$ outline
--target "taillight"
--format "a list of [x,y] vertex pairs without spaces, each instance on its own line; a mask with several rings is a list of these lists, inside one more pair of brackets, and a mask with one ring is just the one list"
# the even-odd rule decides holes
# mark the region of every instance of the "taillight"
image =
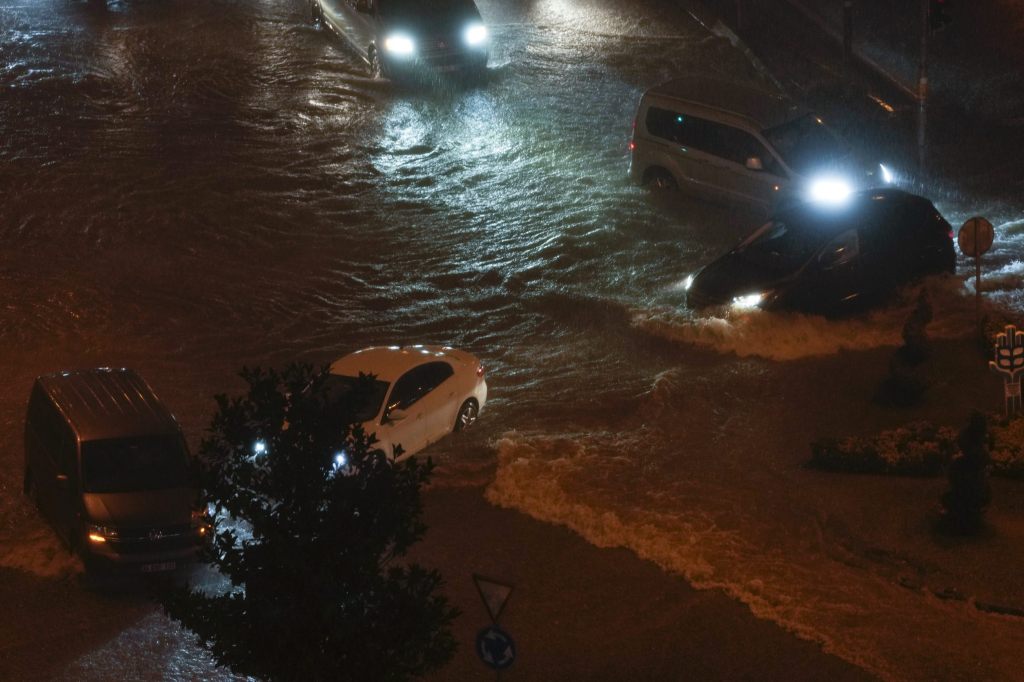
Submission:
[[485,368],[483,364],[479,364],[476,370],[476,374],[479,378],[483,378],[485,374]]
[[954,232],[951,226],[947,234],[949,239],[952,240],[954,239]]

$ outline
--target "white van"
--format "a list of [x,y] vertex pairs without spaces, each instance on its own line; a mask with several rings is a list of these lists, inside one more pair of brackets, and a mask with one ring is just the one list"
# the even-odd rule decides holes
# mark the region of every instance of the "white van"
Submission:
[[782,203],[805,199],[840,201],[856,191],[892,183],[892,174],[883,164],[867,165],[855,159],[851,149],[819,117],[779,95],[752,87],[699,76],[675,79],[652,88],[642,95],[633,128],[630,171],[633,181],[661,188],[675,188],[709,200],[750,205],[767,213]]

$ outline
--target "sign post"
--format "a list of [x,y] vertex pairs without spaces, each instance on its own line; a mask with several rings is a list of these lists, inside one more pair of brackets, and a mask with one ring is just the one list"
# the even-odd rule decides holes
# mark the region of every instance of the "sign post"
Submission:
[[1005,413],[1008,417],[1021,411],[1021,387],[1019,373],[1024,371],[1024,332],[1018,331],[1014,325],[1007,325],[1002,333],[997,334],[994,347],[995,360],[989,362],[990,369],[1004,374],[1004,389]]
[[980,328],[981,320],[980,306],[981,296],[981,266],[980,257],[990,249],[994,240],[994,229],[990,222],[982,217],[971,217],[960,228],[957,240],[962,253],[974,259],[976,272],[975,287],[976,291],[975,302],[976,322]]
[[479,632],[476,639],[476,652],[484,664],[496,671],[496,680],[500,681],[500,672],[511,666],[516,656],[516,648],[511,636],[498,627],[498,622],[514,586],[473,574],[474,583],[493,623]]

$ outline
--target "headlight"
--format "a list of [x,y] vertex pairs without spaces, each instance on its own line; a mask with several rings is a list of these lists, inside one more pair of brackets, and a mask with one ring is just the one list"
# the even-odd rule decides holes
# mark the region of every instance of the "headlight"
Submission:
[[98,544],[104,543],[109,540],[118,538],[118,532],[115,528],[91,524],[87,525],[87,536],[91,543]]
[[879,167],[882,179],[887,184],[892,184],[894,181],[894,176],[891,170],[884,165],[880,163]]
[[735,309],[749,309],[757,307],[764,299],[765,297],[764,293],[759,292],[733,298],[731,306]]
[[692,274],[687,276],[683,283],[683,288],[688,291],[691,288],[694,281],[694,277]]
[[212,517],[209,513],[209,506],[205,509],[199,509],[191,511],[191,529],[203,538],[211,531],[213,526],[212,521]]
[[486,41],[488,34],[486,27],[482,24],[477,23],[469,26],[464,33],[464,37],[467,44],[471,46],[478,46],[482,44]]
[[397,55],[409,55],[413,53],[415,48],[413,40],[409,36],[398,34],[393,34],[386,38],[384,44],[386,50],[391,53]]
[[821,178],[812,182],[810,186],[810,200],[823,203],[841,203],[847,200],[852,192],[852,188],[848,182],[839,178]]

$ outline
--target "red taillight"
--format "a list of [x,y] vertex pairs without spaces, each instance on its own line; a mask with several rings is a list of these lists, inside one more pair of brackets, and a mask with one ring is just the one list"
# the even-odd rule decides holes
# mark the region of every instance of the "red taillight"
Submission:
[[481,378],[483,378],[485,374],[485,368],[483,364],[479,364],[476,370],[476,375]]
[[631,152],[635,150],[636,146],[635,142],[631,140],[628,145],[628,148]]
[[953,240],[954,238],[954,232],[952,228],[953,227],[951,227],[948,232],[948,236],[950,240]]

